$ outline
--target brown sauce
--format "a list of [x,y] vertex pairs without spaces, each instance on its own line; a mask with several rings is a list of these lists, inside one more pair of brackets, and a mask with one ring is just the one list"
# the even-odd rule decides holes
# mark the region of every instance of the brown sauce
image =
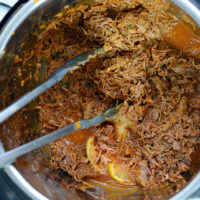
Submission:
[[182,23],[178,23],[180,24],[175,25],[172,31],[166,36],[165,36],[169,42],[174,48],[178,49],[191,56],[193,56],[198,59],[200,58],[200,38],[188,27]]
[[92,135],[94,134],[90,131],[86,129],[78,131],[68,134],[70,135],[65,136],[66,139],[72,144],[77,145],[81,145],[86,143],[88,138]]

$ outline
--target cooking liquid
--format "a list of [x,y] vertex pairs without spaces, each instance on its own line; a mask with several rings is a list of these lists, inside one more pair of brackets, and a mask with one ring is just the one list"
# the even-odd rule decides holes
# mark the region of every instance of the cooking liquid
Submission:
[[179,24],[175,25],[171,31],[172,32],[166,33],[164,35],[164,37],[169,44],[175,48],[182,51],[190,56],[200,59],[200,37],[199,37],[188,27],[181,22]]

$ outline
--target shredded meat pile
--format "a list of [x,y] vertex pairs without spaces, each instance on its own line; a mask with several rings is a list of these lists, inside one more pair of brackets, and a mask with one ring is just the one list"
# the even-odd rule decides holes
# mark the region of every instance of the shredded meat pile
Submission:
[[[103,167],[110,161],[105,155],[117,155],[129,168],[132,180],[145,189],[150,189],[160,184],[175,183],[179,189],[187,183],[181,174],[189,170],[191,156],[200,140],[200,66],[194,58],[187,56],[182,52],[172,48],[166,41],[165,35],[171,31],[176,24],[180,23],[177,19],[166,13],[166,6],[159,10],[156,6],[151,8],[152,4],[147,1],[119,0],[98,0],[91,7],[82,5],[59,14],[42,32],[39,36],[34,50],[27,55],[37,57],[38,62],[45,59],[47,63],[47,76],[69,59],[87,50],[104,45],[105,53],[94,59],[84,66],[65,77],[63,81],[58,84],[40,97],[41,110],[39,114],[42,128],[44,133],[50,132],[80,119],[92,117],[103,110],[118,102],[124,102],[123,111],[128,119],[132,122],[135,128],[135,132],[127,130],[123,153],[119,147],[119,142],[116,138],[114,125],[108,122],[90,129],[94,133],[97,149],[99,153],[98,161]],[[88,161],[85,151],[85,142],[81,145],[69,144],[64,137],[52,143],[52,166],[64,170],[79,181],[86,177],[95,176],[99,174]]]

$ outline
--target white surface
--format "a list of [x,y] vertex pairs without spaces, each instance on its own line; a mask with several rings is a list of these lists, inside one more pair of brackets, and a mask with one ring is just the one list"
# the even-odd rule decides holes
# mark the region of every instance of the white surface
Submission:
[[0,21],[1,21],[9,10],[9,8],[4,6],[1,6],[0,4]]
[[[0,2],[1,4],[2,2],[2,5],[0,4],[0,21],[2,20],[9,10],[9,6],[10,8],[15,5],[15,3],[19,0],[0,0]],[[4,4],[6,5],[4,6],[3,4]]]
[[11,7],[15,5],[14,4],[19,0],[0,0],[0,3],[3,3]]
[[200,200],[200,198],[189,198],[191,199],[187,199],[190,200]]

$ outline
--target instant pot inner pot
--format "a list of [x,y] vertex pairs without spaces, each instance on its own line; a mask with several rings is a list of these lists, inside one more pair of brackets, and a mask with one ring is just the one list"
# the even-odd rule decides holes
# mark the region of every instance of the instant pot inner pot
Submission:
[[[42,67],[37,76],[36,75],[35,67],[38,63],[33,60],[32,63],[27,63],[27,67],[21,68],[20,64],[15,63],[16,55],[20,55],[21,51],[21,45],[25,42],[26,44],[25,49],[31,49],[37,35],[32,33],[38,32],[41,23],[48,23],[52,16],[62,10],[65,5],[72,3],[62,0],[57,1],[51,0],[44,3],[33,12],[29,16],[18,28],[12,36],[5,49],[5,53],[0,62],[0,93],[1,99],[0,104],[0,108],[3,108],[9,105],[21,96],[40,84],[44,79],[45,63],[42,59],[40,63]],[[47,165],[50,152],[48,145],[40,149],[32,152],[18,159],[15,165],[19,171],[31,185],[44,195],[52,199],[78,199],[78,197],[82,199],[93,199],[92,195],[98,194],[104,195],[100,188],[95,191],[90,191],[87,193],[82,192],[68,186],[75,184],[74,181],[67,174],[60,170],[53,170]],[[41,135],[39,124],[37,107],[38,105],[38,99],[35,99],[34,101],[10,118],[4,123],[0,125],[1,139],[6,150],[11,149],[19,145],[19,140],[21,144],[32,140]],[[196,173],[198,169],[200,155],[196,153],[193,160],[193,172]],[[135,193],[132,197],[132,199],[144,199],[144,194]],[[127,199],[127,196],[120,196],[120,193],[118,197],[113,196],[114,199]],[[192,174],[185,174],[186,178],[190,179]],[[162,193],[163,195],[165,192],[168,197],[168,192],[166,188]],[[154,191],[154,194],[149,194],[154,196],[160,191]]]

